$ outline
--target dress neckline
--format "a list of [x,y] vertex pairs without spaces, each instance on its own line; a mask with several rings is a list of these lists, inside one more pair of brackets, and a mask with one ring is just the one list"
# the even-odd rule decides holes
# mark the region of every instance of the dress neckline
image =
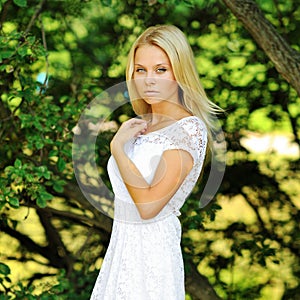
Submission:
[[156,130],[148,132],[148,133],[140,135],[141,136],[145,136],[145,137],[149,135],[154,134],[161,131],[173,126],[184,120],[191,118],[197,118],[197,116],[193,115],[185,117],[184,117],[178,120],[171,124]]

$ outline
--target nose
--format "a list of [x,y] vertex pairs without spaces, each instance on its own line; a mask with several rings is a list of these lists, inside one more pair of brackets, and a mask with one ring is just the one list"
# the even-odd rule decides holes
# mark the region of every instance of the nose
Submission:
[[145,76],[144,80],[146,85],[153,85],[157,82],[156,81],[152,74],[147,74],[147,76]]

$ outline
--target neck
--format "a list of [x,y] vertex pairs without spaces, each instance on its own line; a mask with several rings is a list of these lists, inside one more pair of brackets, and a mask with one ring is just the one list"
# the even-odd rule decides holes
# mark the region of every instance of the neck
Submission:
[[152,124],[156,124],[161,122],[173,120],[178,120],[184,117],[191,115],[189,112],[187,112],[181,104],[167,101],[163,101],[161,102],[156,104],[152,104],[151,107],[152,112],[151,117],[151,122]]

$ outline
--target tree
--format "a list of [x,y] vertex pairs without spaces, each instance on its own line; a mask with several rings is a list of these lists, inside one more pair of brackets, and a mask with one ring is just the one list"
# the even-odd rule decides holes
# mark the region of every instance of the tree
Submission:
[[[298,278],[299,240],[299,207],[296,199],[299,194],[296,185],[299,160],[292,158],[282,159],[272,152],[266,157],[252,156],[241,142],[246,130],[270,131],[275,128],[292,128],[296,139],[299,119],[299,98],[295,92],[278,74],[262,50],[258,49],[248,33],[219,1],[196,1],[193,7],[173,1],[159,1],[151,6],[145,1],[123,1],[115,5],[106,1],[48,1],[2,0],[1,5],[1,46],[0,157],[0,192],[2,244],[9,243],[14,246],[12,251],[1,249],[4,259],[0,267],[0,284],[7,298],[14,295],[21,300],[28,294],[38,293],[35,284],[45,276],[43,297],[50,300],[58,294],[63,299],[71,299],[73,294],[79,299],[86,299],[93,285],[99,266],[98,258],[103,256],[109,240],[111,220],[92,207],[82,194],[74,178],[71,154],[73,131],[84,108],[102,91],[123,80],[127,52],[132,42],[145,27],[158,23],[173,23],[185,31],[194,50],[199,73],[210,97],[230,113],[222,119],[228,144],[228,164],[224,181],[214,203],[204,210],[197,209],[201,186],[195,190],[182,211],[183,235],[182,246],[186,263],[187,291],[193,299],[242,298],[254,298],[266,291],[278,277],[270,271],[280,262],[284,299],[294,299],[300,288],[292,282]],[[267,1],[271,8],[263,7],[270,21],[275,22],[279,13],[289,26],[285,33],[292,46],[296,48],[299,20],[292,17],[299,9],[295,3],[280,3],[277,11],[273,11],[273,1]],[[109,155],[108,141],[114,133],[113,129],[100,133],[97,139],[99,170],[106,181],[105,165]],[[20,262],[22,273],[34,265],[36,271],[24,276],[23,288],[10,287],[10,267],[13,262]],[[226,217],[226,203],[240,201],[241,209],[252,215],[252,219],[235,218],[222,223],[219,216]],[[118,125],[125,118],[134,115],[129,105],[112,112],[111,119]],[[58,268],[66,271],[58,276],[60,283],[51,288],[45,283],[56,277]],[[241,262],[252,270],[253,277],[248,280],[248,272],[244,273],[239,266]],[[93,173],[86,180],[87,188],[95,187]],[[264,281],[255,271],[264,273],[269,283]],[[107,115],[106,106],[99,106],[99,111]],[[276,39],[275,32],[271,31],[268,40]],[[82,124],[81,130],[89,130],[88,124]],[[12,278],[19,268],[11,268]],[[42,233],[37,239],[34,229]],[[33,223],[34,230],[26,229]],[[258,20],[265,22],[260,13]],[[247,1],[250,8],[254,3]]]
[[[255,2],[251,0],[247,1],[240,1],[222,0],[232,12],[242,23],[273,63],[278,72],[287,80],[296,91],[300,98],[300,53],[290,46],[284,38],[266,18]],[[297,132],[297,122],[295,118],[291,118],[291,122],[295,139],[300,146],[300,139]],[[288,112],[286,104],[282,105],[283,110]],[[274,5],[276,5],[277,1],[274,1]],[[276,7],[279,14],[278,5]],[[283,22],[281,18],[279,22]],[[280,25],[284,27],[283,23]]]
[[[290,83],[300,96],[300,88],[299,84],[300,80],[300,53],[291,47],[270,22],[265,18],[263,13],[254,1],[250,0],[245,1],[225,0],[223,1],[232,12],[243,24],[258,44],[264,51],[274,64],[278,72]],[[274,5],[276,5],[275,1]]]

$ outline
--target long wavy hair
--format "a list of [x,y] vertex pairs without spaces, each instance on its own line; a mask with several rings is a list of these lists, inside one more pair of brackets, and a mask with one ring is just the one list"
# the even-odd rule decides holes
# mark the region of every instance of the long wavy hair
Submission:
[[200,118],[205,124],[207,128],[209,145],[212,146],[212,132],[215,127],[215,123],[211,117],[222,111],[218,106],[209,100],[203,88],[198,75],[195,64],[194,55],[190,46],[183,32],[175,26],[171,25],[156,25],[148,28],[141,34],[133,44],[129,53],[126,71],[126,77],[130,99],[134,110],[137,115],[142,115],[151,113],[151,106],[144,101],[139,95],[135,87],[133,78],[134,72],[134,63],[136,50],[141,46],[146,45],[154,45],[160,47],[167,55],[170,61],[175,79],[179,87],[178,91],[180,103],[190,113]]

